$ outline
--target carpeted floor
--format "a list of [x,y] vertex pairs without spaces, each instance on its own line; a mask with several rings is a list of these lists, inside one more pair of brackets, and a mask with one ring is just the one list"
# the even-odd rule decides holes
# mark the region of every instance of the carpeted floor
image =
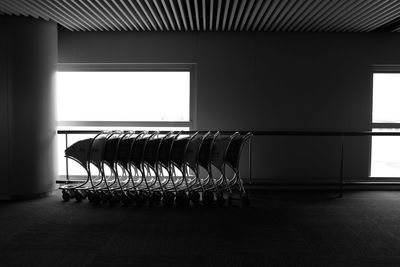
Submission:
[[56,191],[52,196],[35,200],[14,202],[6,201],[0,202],[0,266],[201,266],[387,266],[400,266],[400,192],[371,191],[367,192],[346,192],[343,198],[331,198],[323,194],[273,194],[266,192],[252,196],[252,206],[247,208],[237,207],[220,207],[206,208],[202,207],[180,208],[148,207],[128,207],[100,205],[96,206],[89,203],[62,202],[60,192]]

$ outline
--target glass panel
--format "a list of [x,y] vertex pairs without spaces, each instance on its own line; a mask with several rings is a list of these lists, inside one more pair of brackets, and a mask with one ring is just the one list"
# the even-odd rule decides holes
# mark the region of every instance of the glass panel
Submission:
[[400,73],[373,73],[373,123],[400,123]]
[[[371,177],[400,177],[400,136],[372,136],[371,167]],[[374,131],[399,131],[399,129],[394,130],[392,129],[374,129]]]
[[137,71],[131,72],[127,71],[119,72],[95,71],[93,72],[83,71],[77,72],[57,72],[57,93],[58,121],[190,121],[190,115],[189,107],[190,103],[190,72],[186,71],[174,72],[145,72]]

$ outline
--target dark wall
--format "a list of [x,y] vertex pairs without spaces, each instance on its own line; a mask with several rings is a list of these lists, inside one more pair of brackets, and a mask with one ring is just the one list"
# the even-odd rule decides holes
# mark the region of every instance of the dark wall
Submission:
[[[335,130],[340,131],[371,130],[371,65],[376,64],[400,64],[400,35],[375,33],[370,34],[281,33],[159,33],[103,32],[77,33],[61,30],[59,34],[59,62],[66,63],[120,62],[143,63],[149,62],[160,63],[197,63],[197,124],[199,130]],[[336,179],[339,175],[340,159],[340,138],[328,137],[255,137],[253,149],[253,174],[255,178],[271,181],[309,181],[324,178]],[[345,139],[345,176],[363,178],[368,177],[369,167],[369,137]]]
[[30,18],[0,16],[1,45],[0,54],[0,85],[1,105],[0,125],[1,129],[0,136],[0,149],[1,153],[0,169],[3,173],[0,177],[0,195],[14,196],[21,195],[33,195],[53,191],[55,178],[54,153],[56,136],[55,129],[55,115],[54,84],[55,72],[57,64],[57,28],[55,24]]

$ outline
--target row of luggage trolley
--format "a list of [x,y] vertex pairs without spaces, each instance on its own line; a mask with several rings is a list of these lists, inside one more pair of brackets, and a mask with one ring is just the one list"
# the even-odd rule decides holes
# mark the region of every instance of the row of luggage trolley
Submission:
[[132,131],[103,131],[91,138],[81,140],[68,147],[65,151],[65,156],[81,165],[87,174],[87,179],[79,183],[69,183],[60,186],[64,202],[73,199],[79,202],[87,198],[90,202],[115,204],[120,203],[142,205],[155,205],[161,203],[166,206],[176,205],[181,206],[196,205],[200,203],[206,206],[217,204],[222,206],[228,201],[230,205],[236,199],[240,200],[243,206],[248,206],[250,201],[240,174],[240,158],[244,145],[253,135],[249,132],[244,134],[237,132],[233,133],[211,132],[162,132]]

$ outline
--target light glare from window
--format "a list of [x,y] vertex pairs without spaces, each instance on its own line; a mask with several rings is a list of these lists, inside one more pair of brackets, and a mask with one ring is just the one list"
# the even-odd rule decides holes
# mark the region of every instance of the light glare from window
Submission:
[[373,123],[400,123],[400,73],[373,73]]
[[129,71],[80,71],[76,72],[57,72],[57,91],[58,121],[189,121],[190,114],[189,110],[190,100],[190,72],[181,71],[179,72],[154,72],[137,71],[133,72]]

